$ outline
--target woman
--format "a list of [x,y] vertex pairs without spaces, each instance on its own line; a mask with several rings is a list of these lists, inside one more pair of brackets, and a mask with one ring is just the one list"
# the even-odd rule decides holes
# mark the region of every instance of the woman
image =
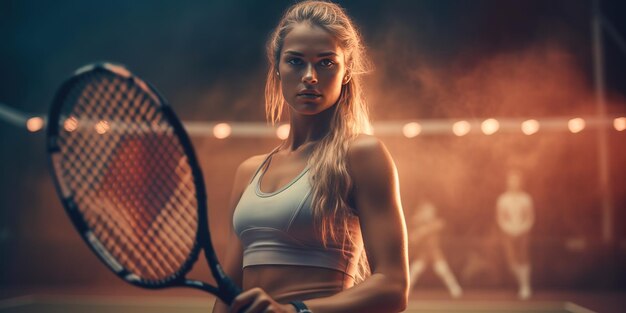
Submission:
[[422,201],[409,222],[411,231],[409,235],[410,246],[414,256],[410,264],[410,290],[415,286],[419,277],[430,261],[435,272],[442,280],[446,285],[452,297],[457,298],[462,295],[462,290],[449,266],[440,244],[440,234],[445,225],[445,221],[437,216],[437,209],[434,204],[428,201]]
[[376,138],[366,134],[370,129],[365,103],[362,97],[360,76],[367,70],[362,43],[356,29],[341,7],[332,3],[306,0],[288,9],[268,42],[269,68],[266,85],[266,110],[268,119],[275,123],[279,121],[285,103],[290,125],[289,137],[269,154],[253,157],[243,162],[237,170],[231,203],[233,229],[223,264],[225,270],[244,290],[229,307],[218,301],[212,312],[398,312],[406,308],[408,290],[406,231],[400,200],[396,168],[385,146]]
[[532,293],[530,280],[531,268],[529,254],[529,234],[534,223],[534,210],[532,197],[522,189],[522,177],[521,173],[515,170],[511,170],[507,175],[507,190],[498,197],[496,208],[496,215],[497,223],[501,232],[502,239],[508,265],[515,277],[519,285],[518,297],[521,299],[529,299]]

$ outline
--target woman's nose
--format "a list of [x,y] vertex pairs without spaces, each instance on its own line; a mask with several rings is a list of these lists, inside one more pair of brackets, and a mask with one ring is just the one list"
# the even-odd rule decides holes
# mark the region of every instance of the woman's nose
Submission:
[[317,74],[313,65],[314,64],[307,64],[305,72],[301,80],[305,83],[312,84],[316,84],[318,80],[317,79]]

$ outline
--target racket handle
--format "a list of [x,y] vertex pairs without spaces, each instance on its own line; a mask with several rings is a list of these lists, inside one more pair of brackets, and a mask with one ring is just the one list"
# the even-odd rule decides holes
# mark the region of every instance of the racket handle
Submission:
[[220,294],[218,295],[223,302],[229,305],[233,302],[234,298],[238,296],[242,292],[241,288],[236,285],[231,279],[227,277],[223,277],[218,285],[219,286]]

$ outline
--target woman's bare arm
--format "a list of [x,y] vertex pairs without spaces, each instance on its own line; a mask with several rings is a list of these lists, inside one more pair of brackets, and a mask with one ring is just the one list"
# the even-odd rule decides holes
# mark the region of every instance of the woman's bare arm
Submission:
[[407,238],[399,191],[397,170],[389,153],[384,145],[374,137],[362,135],[354,142],[348,151],[348,161],[349,169],[354,185],[354,196],[362,230],[363,238],[372,273],[364,282],[331,297],[308,300],[304,302],[315,313],[348,312],[374,313],[379,312],[401,312],[406,308],[408,293],[408,279]]
[[[234,185],[231,193],[231,197],[229,203],[229,211],[227,224],[229,225],[228,244],[225,255],[220,261],[226,274],[232,279],[234,283],[241,287],[242,283],[242,247],[239,239],[233,228],[232,220],[234,211],[245,189],[250,181],[256,170],[263,160],[265,156],[255,156],[248,159],[241,164],[236,171]],[[225,313],[229,312],[229,307],[217,299],[216,300],[213,309],[213,313]]]

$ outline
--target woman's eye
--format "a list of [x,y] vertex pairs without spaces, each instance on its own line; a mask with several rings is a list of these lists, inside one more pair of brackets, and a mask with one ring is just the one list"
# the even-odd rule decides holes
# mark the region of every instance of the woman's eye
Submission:
[[320,62],[320,64],[324,67],[332,67],[335,63],[335,62],[329,59],[325,59]]
[[302,61],[300,59],[296,58],[291,58],[293,59],[289,59],[288,58],[287,63],[293,65],[298,65],[302,64]]

